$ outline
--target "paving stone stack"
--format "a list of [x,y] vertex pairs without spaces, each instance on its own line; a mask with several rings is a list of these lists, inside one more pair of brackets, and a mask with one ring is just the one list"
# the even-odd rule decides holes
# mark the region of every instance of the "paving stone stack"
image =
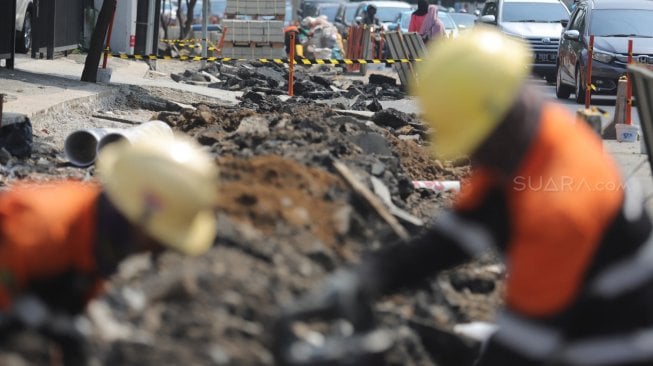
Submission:
[[285,56],[283,26],[284,28],[285,0],[228,0],[223,25],[228,28],[222,53],[223,57],[246,58],[256,59],[261,58],[280,58]]

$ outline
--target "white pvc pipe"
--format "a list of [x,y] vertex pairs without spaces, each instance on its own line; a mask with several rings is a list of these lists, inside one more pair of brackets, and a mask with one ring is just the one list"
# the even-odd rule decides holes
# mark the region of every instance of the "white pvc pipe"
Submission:
[[73,165],[83,167],[88,166],[94,163],[96,158],[98,145],[101,138],[108,134],[118,130],[114,128],[91,128],[89,129],[83,129],[72,132],[66,139],[64,145],[64,152],[66,157]]
[[97,145],[96,153],[106,146],[112,143],[125,140],[132,143],[145,138],[167,137],[173,135],[173,131],[169,125],[161,121],[149,121],[135,127],[127,129],[118,129],[107,134],[102,137]]

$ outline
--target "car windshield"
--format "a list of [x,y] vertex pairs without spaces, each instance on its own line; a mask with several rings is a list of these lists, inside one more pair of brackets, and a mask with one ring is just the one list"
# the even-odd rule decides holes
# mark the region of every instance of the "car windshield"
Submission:
[[556,23],[563,19],[568,19],[569,15],[566,10],[565,6],[560,3],[518,3],[506,2],[503,7],[502,20],[504,22],[547,22]]
[[[226,9],[226,0],[218,0],[216,1],[209,1],[209,14],[214,15],[223,16]],[[193,16],[196,20],[201,19],[202,15],[203,7],[203,2],[198,0],[193,9]],[[182,10],[185,14],[186,10],[186,4],[182,1]]]
[[456,27],[456,25],[448,14],[444,12],[438,12],[438,16],[441,20],[445,26],[446,29],[455,29]]
[[356,9],[358,7],[358,3],[350,3],[345,6],[345,18],[348,24],[350,24],[354,21],[355,17]]
[[320,5],[318,8],[319,15],[321,15],[326,16],[329,21],[332,22],[334,21],[339,5],[337,4],[323,4],[325,5]]
[[599,9],[593,11],[591,21],[590,33],[596,36],[609,37],[653,37],[653,11],[649,10],[633,9]]
[[385,7],[377,6],[377,12],[376,16],[378,17],[381,22],[392,22],[396,19],[398,14],[403,11],[408,9],[404,7]]
[[410,24],[411,13],[410,12],[407,14],[402,14],[401,17],[401,21],[400,28],[403,29],[408,29]]

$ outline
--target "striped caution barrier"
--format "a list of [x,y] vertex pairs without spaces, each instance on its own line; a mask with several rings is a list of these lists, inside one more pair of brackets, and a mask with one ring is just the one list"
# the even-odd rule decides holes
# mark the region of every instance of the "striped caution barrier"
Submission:
[[183,43],[181,44],[198,43],[203,41],[206,39],[161,39],[158,41],[165,43],[174,44]]
[[[172,56],[144,55],[117,53],[113,53],[109,56],[122,59],[143,60],[169,60],[192,61],[225,62],[257,61],[263,63],[289,64],[291,59],[285,58],[268,58],[250,59],[240,58],[218,57],[184,56]],[[422,58],[410,59],[324,59],[296,58],[293,63],[301,65],[343,65],[366,64],[384,64],[389,65],[397,63],[404,63],[421,62]]]

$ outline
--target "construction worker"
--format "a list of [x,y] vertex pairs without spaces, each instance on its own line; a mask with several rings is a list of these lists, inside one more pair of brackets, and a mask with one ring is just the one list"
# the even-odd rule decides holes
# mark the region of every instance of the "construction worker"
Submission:
[[[302,314],[338,314],[360,318],[365,301],[419,284],[441,271],[465,262],[492,249],[498,250],[504,259],[507,271],[504,307],[495,322],[499,329],[484,343],[479,356],[467,361],[482,366],[515,365],[653,365],[653,242],[651,223],[637,190],[623,183],[615,162],[602,151],[602,142],[596,133],[558,104],[547,101],[526,83],[532,56],[527,46],[521,41],[484,27],[480,27],[453,42],[433,43],[418,70],[419,82],[415,88],[425,119],[433,129],[432,148],[439,157],[471,156],[473,173],[452,210],[440,214],[431,228],[408,243],[387,246],[365,258],[360,265],[338,271],[328,279],[324,285],[286,309],[281,319],[300,318]],[[430,349],[434,357],[447,354],[451,349]],[[282,363],[288,354],[280,351]]]
[[26,329],[34,330],[51,337],[61,345],[66,365],[83,365],[86,361],[80,336],[71,322],[61,322],[82,312],[88,301],[99,294],[103,281],[115,272],[119,263],[129,255],[140,252],[158,252],[164,248],[170,248],[191,255],[201,254],[212,245],[216,232],[216,225],[213,207],[216,194],[217,171],[214,161],[197,143],[185,137],[177,136],[133,143],[118,143],[107,146],[101,152],[96,165],[100,183],[85,183],[74,181],[62,181],[42,183],[20,183],[0,193],[0,335]]
[[379,19],[376,15],[377,13],[377,9],[376,5],[372,4],[368,4],[366,7],[362,17],[361,22],[364,25],[379,27],[381,26],[380,20]]
[[300,39],[300,35],[304,37],[308,36],[308,31],[300,27],[300,22],[295,20],[289,25],[284,28],[284,41],[286,53],[288,55],[290,55],[291,40],[291,34],[294,34],[295,42],[295,57],[303,57],[303,52],[302,39]]

